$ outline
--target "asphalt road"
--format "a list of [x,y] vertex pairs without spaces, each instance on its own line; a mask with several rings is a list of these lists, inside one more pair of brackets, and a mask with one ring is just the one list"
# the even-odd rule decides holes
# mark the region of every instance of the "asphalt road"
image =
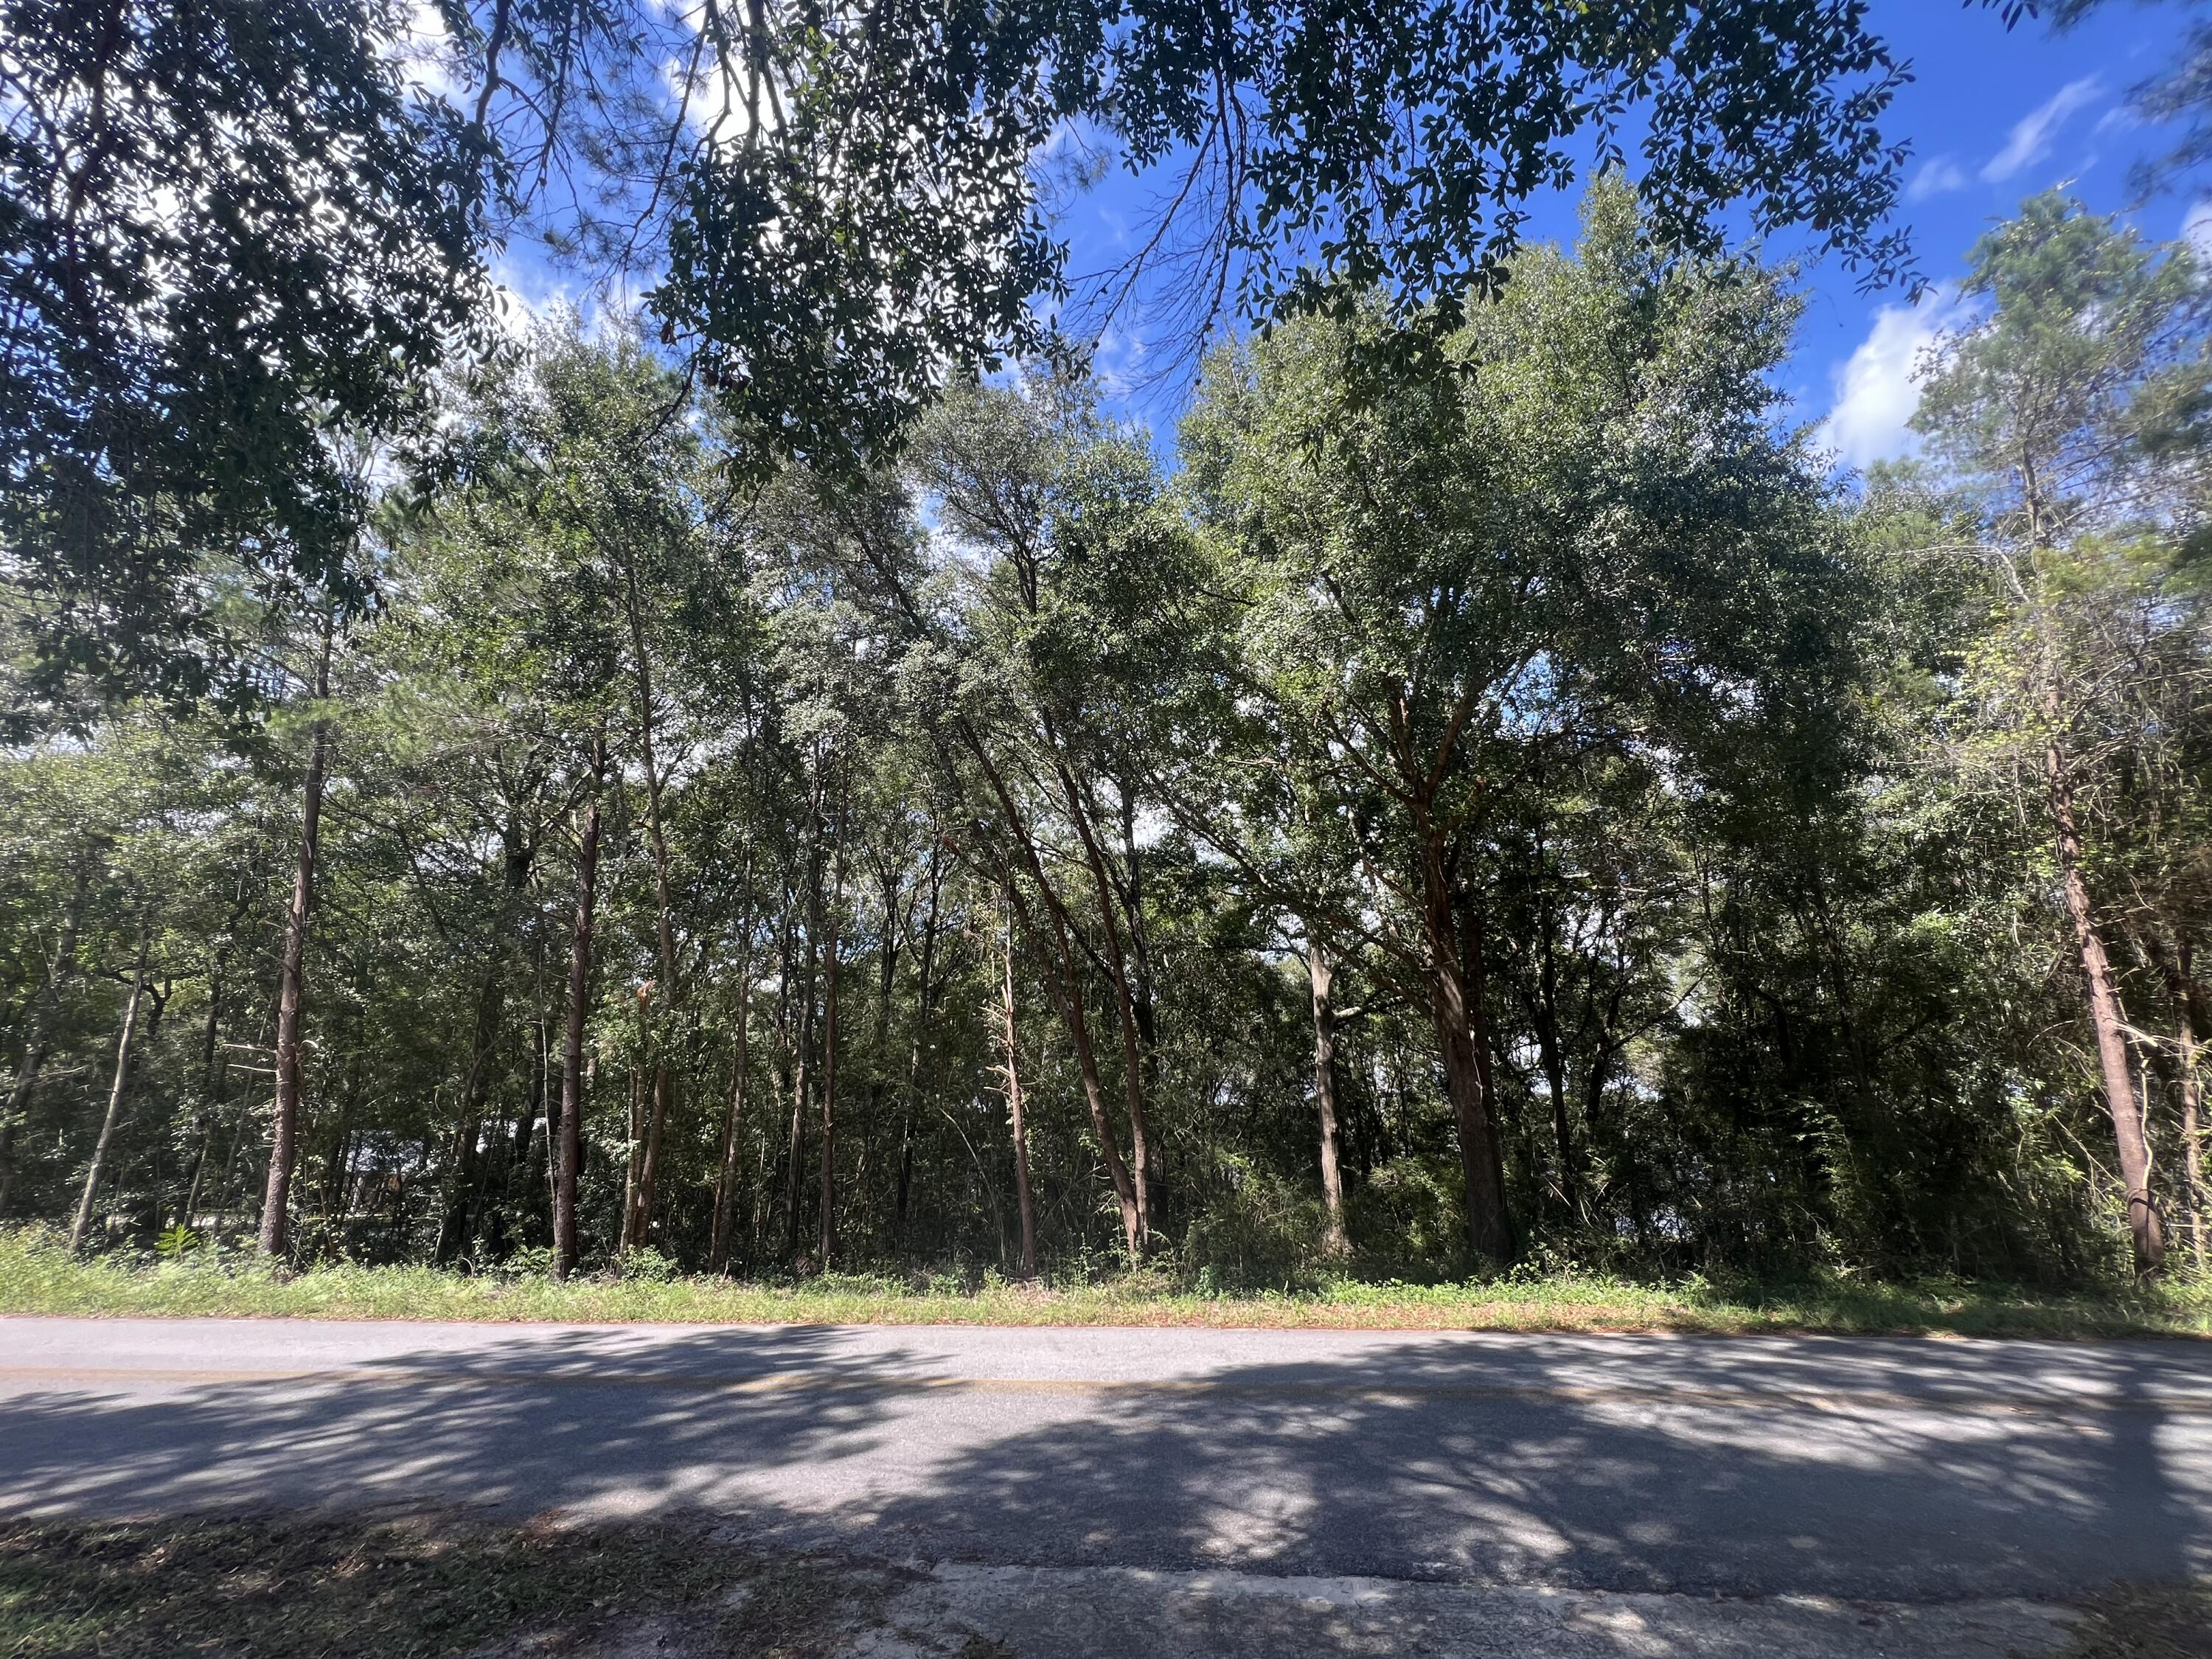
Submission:
[[764,1537],[858,1545],[878,1555],[991,1569],[1194,1571],[1723,1596],[1829,1596],[1903,1603],[2071,1595],[2112,1580],[2212,1572],[2212,1345],[1049,1329],[588,1328],[271,1322],[0,1319],[0,1514],[141,1514],[304,1504],[475,1504],[516,1513],[709,1513]]

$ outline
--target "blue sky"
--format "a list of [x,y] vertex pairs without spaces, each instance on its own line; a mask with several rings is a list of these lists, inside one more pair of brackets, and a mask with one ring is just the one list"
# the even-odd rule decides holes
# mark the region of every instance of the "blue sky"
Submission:
[[[1897,289],[1863,295],[1838,260],[1808,263],[1804,283],[1808,303],[1797,351],[1783,378],[1802,420],[1822,422],[1821,439],[1849,466],[1905,453],[1913,442],[1905,426],[1916,402],[1911,368],[1923,346],[1965,313],[1945,283],[1960,274],[1973,241],[2027,196],[2060,183],[2100,212],[2130,208],[2129,168],[2136,159],[2161,152],[2161,133],[2136,124],[2124,108],[2128,89],[2160,68],[2185,11],[2179,5],[2115,3],[2062,37],[2029,19],[2008,33],[1994,13],[1954,0],[1874,0],[1873,24],[1912,65],[1915,79],[1899,92],[1885,127],[1913,148],[1899,218],[1911,229],[1922,270],[1939,286],[1914,307]],[[1078,272],[1107,264],[1151,196],[1144,183],[1115,177],[1073,204],[1066,223]],[[1137,383],[1147,355],[1140,330],[1109,337],[1098,360],[1109,381]],[[2181,234],[2193,204],[2188,196],[2158,197],[2131,216],[2147,236],[2164,240]],[[1184,387],[1180,380],[1137,391],[1122,406],[1166,437]],[[1536,204],[1535,234],[1564,240],[1572,238],[1576,198]],[[1808,250],[1784,236],[1770,246],[1776,256],[1802,257]]]
[[[1898,96],[1890,124],[1915,149],[1899,216],[1911,230],[1923,270],[1940,283],[1960,272],[1972,242],[2028,195],[2059,185],[2100,212],[2127,211],[2145,236],[2164,241],[2184,235],[2194,204],[2188,194],[2166,194],[2135,209],[2128,173],[2135,161],[2162,153],[2168,135],[2136,124],[2125,108],[2127,89],[2166,66],[2185,11],[2178,5],[2110,4],[2080,27],[2058,36],[2027,20],[2008,33],[1990,14],[1939,0],[1875,0],[1874,23],[1915,66],[1917,79]],[[1917,349],[1957,315],[1956,301],[1941,289],[1912,310],[1899,294],[1857,295],[1845,273],[1829,264],[1808,270],[1808,311],[1787,384],[1807,418],[1825,417],[1824,438],[1848,465],[1904,453],[1911,441],[1903,428],[1915,400],[1909,374]]]
[[[2008,32],[1992,11],[1957,0],[1872,0],[1871,21],[1914,70],[1890,111],[1885,131],[1912,146],[1899,217],[1911,230],[1922,270],[1938,285],[1915,307],[1899,290],[1860,294],[1851,274],[1833,259],[1808,263],[1803,277],[1808,305],[1796,353],[1782,377],[1800,420],[1820,423],[1820,438],[1848,467],[1910,451],[1913,362],[1923,346],[1966,315],[1950,289],[1974,240],[2033,192],[2061,184],[2098,211],[2127,211],[2147,236],[2163,240],[2184,234],[2197,202],[2185,191],[2133,207],[2128,174],[2133,161],[2162,151],[2166,135],[2136,124],[2125,107],[2128,88],[2165,66],[2187,11],[2182,5],[2113,0],[2083,26],[2057,37],[2033,19]],[[1064,224],[1075,273],[1109,265],[1156,193],[1149,184],[1119,173],[1067,204]],[[1144,386],[1147,348],[1140,328],[1115,332],[1103,342],[1097,362],[1109,386],[1130,388],[1117,404],[1169,444],[1188,375]],[[500,262],[499,276],[532,310],[580,288],[518,245]],[[1571,239],[1578,191],[1535,204],[1535,235]],[[1808,250],[1784,235],[1769,246],[1775,257],[1799,257]],[[426,87],[450,90],[430,73],[419,74]],[[2212,248],[2212,207],[2202,227]]]

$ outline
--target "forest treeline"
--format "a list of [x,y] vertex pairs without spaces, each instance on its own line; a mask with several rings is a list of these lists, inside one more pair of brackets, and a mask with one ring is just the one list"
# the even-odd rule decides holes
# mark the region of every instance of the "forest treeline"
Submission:
[[422,438],[349,460],[379,503],[339,581],[270,583],[210,559],[198,576],[233,695],[98,707],[0,762],[0,995],[15,1066],[0,1127],[0,1215],[52,1220],[85,1245],[248,1237],[283,1258],[776,1273],[967,1264],[1024,1278],[1151,1260],[1219,1282],[1280,1283],[1336,1267],[1443,1276],[1532,1260],[1644,1271],[1778,1273],[1823,1263],[2048,1280],[2205,1265],[2201,1053],[2212,906],[2208,288],[2192,258],[2047,195],[1983,240],[1961,290],[1973,317],[1923,366],[1919,459],[1841,483],[1778,386],[1800,310],[1788,270],[1659,255],[1625,188],[1595,191],[1575,249],[1529,248],[1449,331],[1412,330],[1381,303],[1313,313],[1213,351],[1171,442],[1111,419],[1095,385],[1044,371],[956,390],[924,414],[896,465],[757,477],[727,466],[720,407],[621,316],[559,317],[442,385]]

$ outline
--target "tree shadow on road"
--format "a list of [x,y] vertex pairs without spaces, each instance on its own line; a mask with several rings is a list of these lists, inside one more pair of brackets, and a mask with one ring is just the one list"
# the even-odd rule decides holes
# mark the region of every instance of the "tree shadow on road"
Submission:
[[159,1396],[86,1390],[18,1395],[0,1419],[0,1511],[121,1514],[440,1503],[611,1516],[707,1512],[760,1531],[895,1555],[1045,1566],[1090,1564],[1546,1583],[1601,1589],[1917,1599],[2073,1592],[2115,1578],[2178,1578],[2212,1560],[2212,1364],[2190,1347],[1414,1337],[1255,1344],[1278,1358],[1098,1385],[1038,1375],[962,1383],[929,1331],[866,1340],[835,1329],[528,1332],[463,1353],[424,1347],[314,1381],[188,1383]]

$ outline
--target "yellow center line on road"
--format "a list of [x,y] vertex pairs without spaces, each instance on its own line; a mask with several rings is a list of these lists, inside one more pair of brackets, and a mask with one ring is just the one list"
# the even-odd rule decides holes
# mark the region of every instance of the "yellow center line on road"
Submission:
[[1701,1386],[1337,1382],[1297,1380],[1029,1378],[794,1370],[734,1374],[404,1365],[271,1369],[0,1364],[0,1386],[13,1382],[52,1388],[76,1385],[291,1385],[321,1389],[352,1385],[637,1389],[744,1395],[800,1392],[945,1393],[1202,1396],[1294,1403],[1302,1400],[1383,1404],[1430,1402],[1637,1405],[1743,1410],[1927,1412],[1962,1414],[2061,1416],[2128,1412],[2212,1417],[2212,1396],[2139,1397],[1922,1395],[1875,1389],[1761,1389]]

